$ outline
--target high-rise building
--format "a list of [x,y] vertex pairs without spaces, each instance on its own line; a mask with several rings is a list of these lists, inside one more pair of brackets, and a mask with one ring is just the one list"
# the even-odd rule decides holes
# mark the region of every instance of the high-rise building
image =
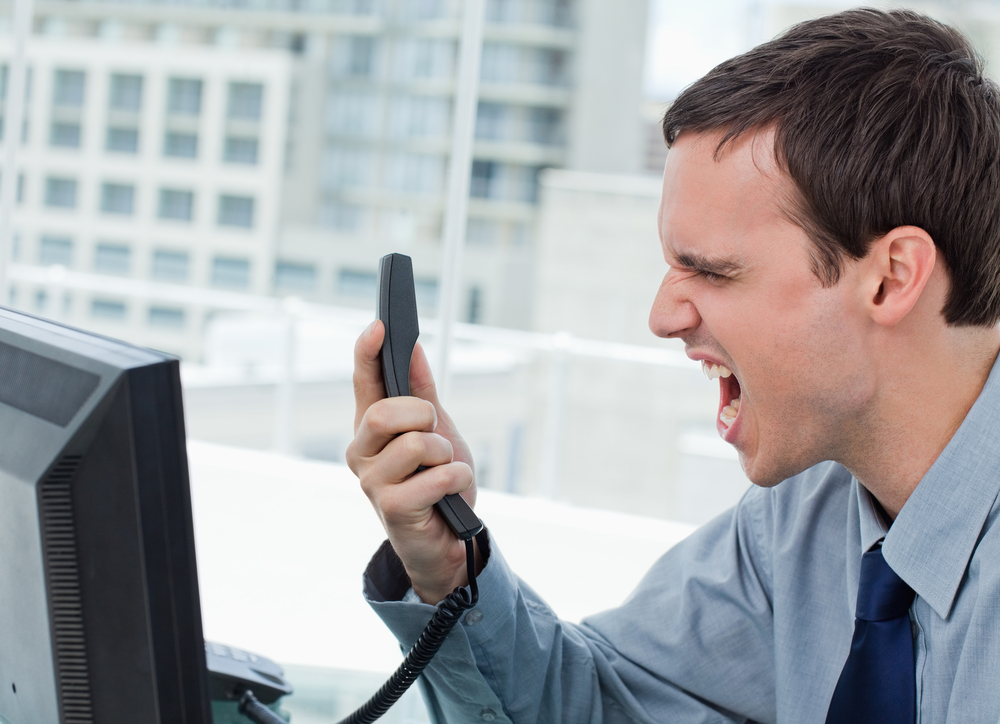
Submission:
[[[425,313],[434,313],[462,7],[461,0],[267,0],[234,3],[72,2],[39,0],[28,48],[30,79],[21,167],[23,189],[14,220],[17,261],[224,289],[298,296],[343,306],[372,306],[378,257],[392,250],[414,256],[419,303]],[[647,0],[488,0],[482,57],[461,307],[462,320],[526,328],[531,320],[532,239],[537,210],[538,172],[547,167],[626,173],[642,171],[644,158],[641,83]],[[66,291],[56,300],[49,286],[14,281],[14,304],[195,357],[205,310]],[[9,56],[10,36],[0,39],[0,54]]]

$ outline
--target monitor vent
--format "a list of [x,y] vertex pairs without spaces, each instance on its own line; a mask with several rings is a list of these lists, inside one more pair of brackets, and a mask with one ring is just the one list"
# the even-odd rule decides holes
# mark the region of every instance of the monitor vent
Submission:
[[81,460],[80,455],[66,455],[61,458],[41,484],[41,511],[55,658],[62,724],[94,724],[85,644],[80,585],[80,579],[71,496],[71,484]]

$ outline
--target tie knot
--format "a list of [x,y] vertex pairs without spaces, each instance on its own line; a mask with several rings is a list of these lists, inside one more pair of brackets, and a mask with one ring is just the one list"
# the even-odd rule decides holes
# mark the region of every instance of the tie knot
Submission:
[[915,593],[891,568],[884,559],[881,546],[864,554],[862,558],[856,612],[856,618],[867,621],[885,621],[901,617],[907,613],[913,601]]

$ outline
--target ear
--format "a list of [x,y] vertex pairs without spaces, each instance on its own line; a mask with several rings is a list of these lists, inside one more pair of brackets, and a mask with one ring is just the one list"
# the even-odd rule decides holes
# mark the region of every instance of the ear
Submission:
[[915,306],[932,274],[936,260],[936,246],[928,233],[919,227],[903,226],[894,229],[874,241],[865,260],[867,269],[865,289],[866,303],[870,317],[878,324],[889,326],[894,325],[903,319]]

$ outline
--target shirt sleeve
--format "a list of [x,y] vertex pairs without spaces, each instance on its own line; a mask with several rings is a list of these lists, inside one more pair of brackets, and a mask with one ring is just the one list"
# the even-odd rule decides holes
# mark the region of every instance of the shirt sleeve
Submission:
[[[768,491],[753,487],[736,508],[707,524],[661,557],[621,607],[585,619],[581,625],[561,621],[535,592],[509,569],[495,540],[488,563],[479,578],[479,605],[465,614],[421,679],[429,710],[436,722],[455,724],[482,720],[513,723],[617,724],[621,722],[700,724],[775,720],[774,647],[770,584],[770,553],[767,543],[771,512]],[[366,573],[366,594],[370,604],[405,648],[412,645],[434,612],[432,605],[400,601],[409,585],[404,573],[389,597],[386,580],[399,559],[384,545]]]

